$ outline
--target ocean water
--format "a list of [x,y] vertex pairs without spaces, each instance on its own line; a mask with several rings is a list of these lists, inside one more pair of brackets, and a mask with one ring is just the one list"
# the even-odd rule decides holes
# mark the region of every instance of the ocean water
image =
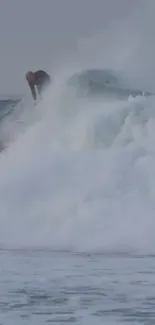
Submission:
[[46,323],[85,324],[154,324],[155,287],[155,238],[154,234],[155,220],[155,99],[154,90],[155,70],[154,59],[155,55],[154,38],[154,3],[150,0],[149,5],[143,2],[142,6],[125,20],[115,24],[91,39],[80,42],[74,59],[55,75],[53,83],[44,95],[43,100],[35,106],[25,98],[15,101],[1,99],[0,104],[0,288],[0,324],[42,324]]
[[0,218],[0,324],[43,324],[47,323],[62,324],[114,324],[118,323],[145,324],[155,324],[155,296],[154,292],[155,278],[154,199],[155,180],[154,165],[155,156],[154,145],[154,100],[154,96],[121,96],[106,96],[105,87],[102,94],[81,93],[63,83],[55,86],[51,97],[51,88],[43,100],[37,107],[25,107],[22,102],[12,104],[5,102],[4,112],[8,106],[8,113],[1,117],[1,140],[4,144],[0,156],[1,175],[0,192],[1,213]]
[[93,254],[78,254],[66,252],[51,252],[47,250],[31,251],[18,251],[1,251],[0,258],[1,265],[0,278],[0,320],[1,324],[44,324],[48,323],[57,324],[124,324],[154,324],[155,320],[155,302],[154,291],[155,285],[154,256],[136,256]]

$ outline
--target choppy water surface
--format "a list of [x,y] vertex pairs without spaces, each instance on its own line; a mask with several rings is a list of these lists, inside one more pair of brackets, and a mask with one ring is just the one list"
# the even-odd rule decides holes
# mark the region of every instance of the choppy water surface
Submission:
[[114,324],[118,323],[145,324],[155,324],[155,260],[154,256],[144,256],[138,257],[114,255],[85,255],[66,253],[55,253],[48,251],[5,251],[0,253],[0,263],[1,267],[0,276],[0,324],[41,324],[50,322],[54,324],[62,323],[69,324]]

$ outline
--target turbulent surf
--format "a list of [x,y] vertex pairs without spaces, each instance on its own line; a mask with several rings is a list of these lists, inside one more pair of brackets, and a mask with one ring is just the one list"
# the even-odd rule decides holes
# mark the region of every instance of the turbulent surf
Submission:
[[[46,92],[42,101],[35,107],[21,99],[12,109],[9,102],[1,111],[0,139],[3,144],[3,149],[0,155],[0,247],[47,247],[53,249],[82,251],[141,252],[154,252],[155,242],[154,236],[155,184],[155,129],[154,64],[151,58],[155,58],[154,33],[150,22],[154,23],[151,5],[136,13],[130,19],[113,26],[100,35],[95,40],[89,40],[79,47],[75,64],[57,72],[52,85]],[[147,29],[143,17],[143,11],[148,18]]]

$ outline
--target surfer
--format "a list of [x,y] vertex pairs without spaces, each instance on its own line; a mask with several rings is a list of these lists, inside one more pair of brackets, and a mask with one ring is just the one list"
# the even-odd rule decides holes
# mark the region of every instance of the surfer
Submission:
[[36,86],[38,93],[40,96],[40,98],[43,91],[44,91],[46,87],[50,85],[51,80],[50,76],[44,71],[43,70],[39,70],[35,72],[29,71],[26,74],[26,79],[28,83],[31,90],[32,96],[35,102],[37,98],[37,95],[35,87]]

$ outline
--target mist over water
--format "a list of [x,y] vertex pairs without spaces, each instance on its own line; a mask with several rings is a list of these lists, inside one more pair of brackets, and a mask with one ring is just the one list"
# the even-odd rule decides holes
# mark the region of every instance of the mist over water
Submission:
[[[13,120],[8,119],[4,125],[15,139],[0,157],[0,241],[1,247],[47,247],[52,249],[104,252],[155,253],[154,225],[155,197],[155,97],[138,97],[121,100],[106,98],[81,98],[77,96],[74,88],[67,86],[66,79],[79,69],[96,68],[109,68],[118,72],[129,86],[154,92],[155,77],[154,60],[155,55],[154,36],[154,2],[145,3],[124,21],[112,25],[100,35],[95,36],[91,39],[80,42],[75,58],[71,63],[58,73],[51,88],[47,92],[43,101],[36,107],[28,106]],[[22,123],[16,123],[22,118]]]

